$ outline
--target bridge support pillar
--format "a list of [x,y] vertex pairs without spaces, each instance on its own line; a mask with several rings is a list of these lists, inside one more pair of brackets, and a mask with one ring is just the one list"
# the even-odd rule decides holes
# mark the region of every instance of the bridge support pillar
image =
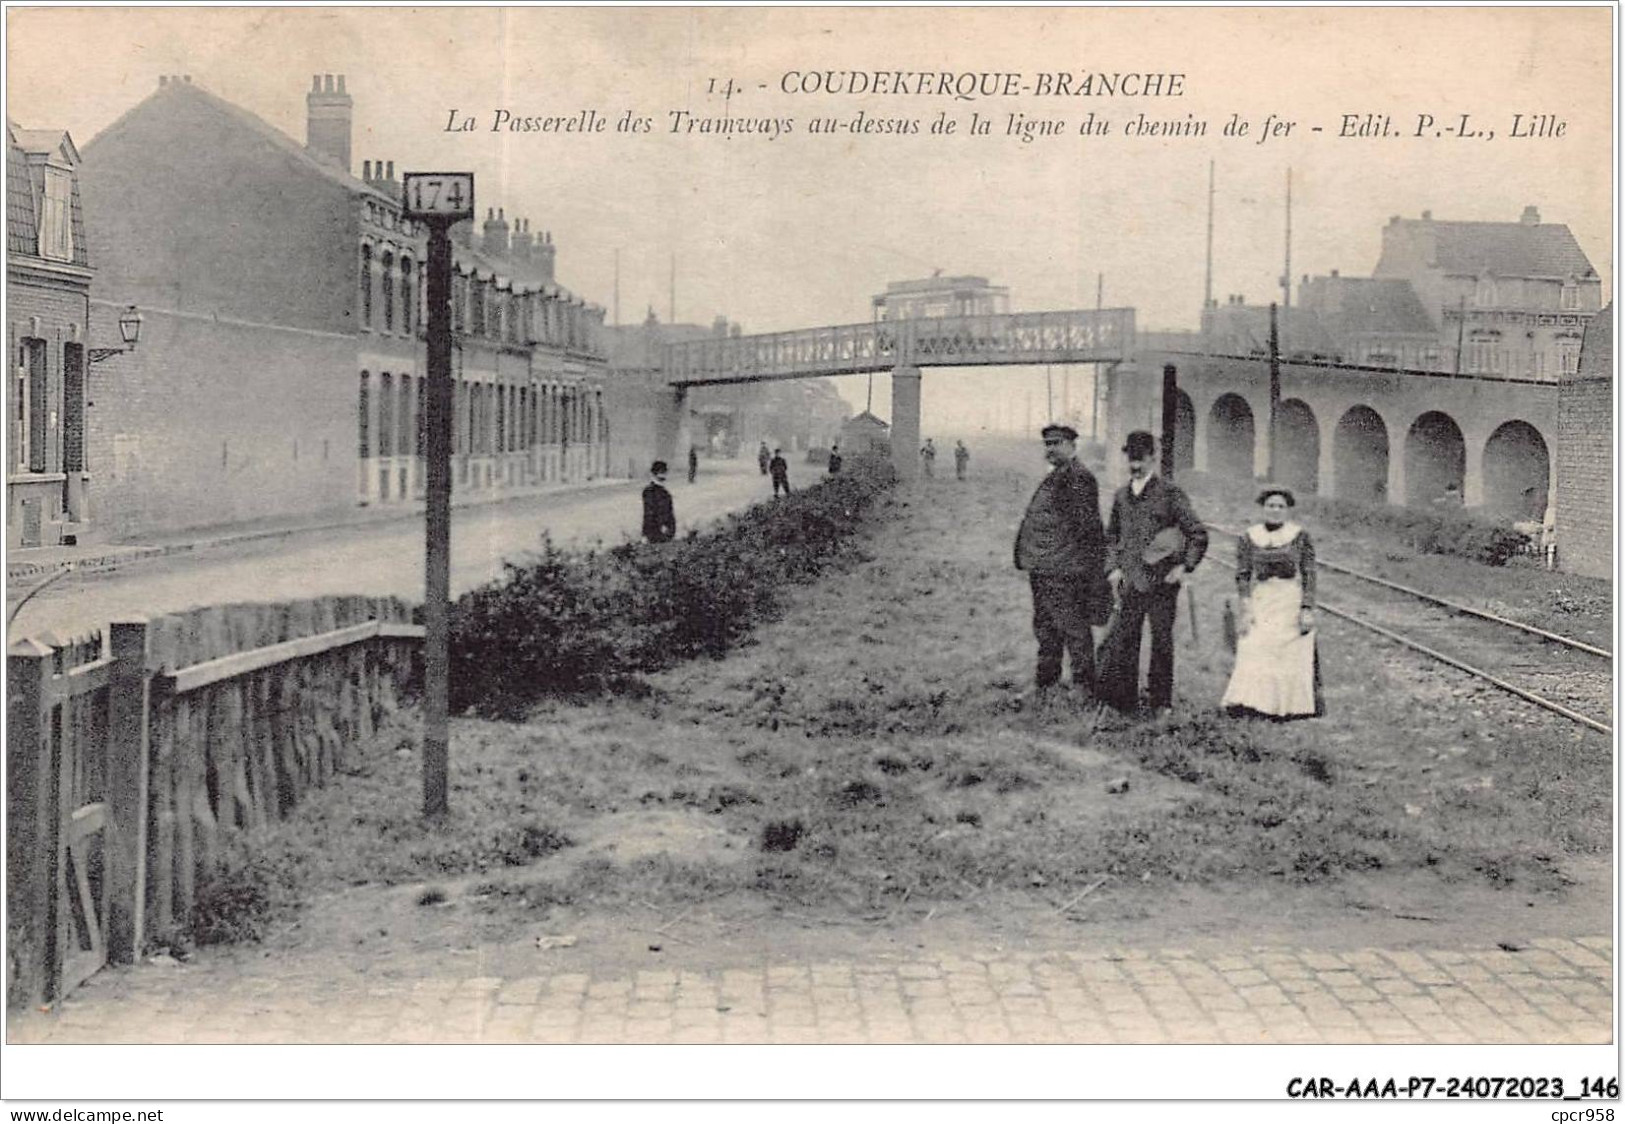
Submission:
[[[661,392],[655,420],[655,458],[665,460],[674,471],[679,463],[679,449],[684,447],[683,440],[688,411],[688,389],[684,387],[670,387]],[[640,473],[647,472],[649,466],[645,464],[637,466]]]
[[1484,488],[1483,453],[1485,442],[1481,440],[1475,441],[1476,435],[1464,434],[1466,448],[1465,453],[1464,478],[1462,488],[1462,502],[1465,507],[1472,508],[1481,507],[1485,502]]
[[1097,366],[1097,375],[1104,379],[1104,393],[1101,400],[1104,412],[1101,438],[1104,442],[1104,457],[1103,490],[1113,490],[1127,481],[1127,466],[1121,450],[1128,432],[1138,426],[1131,421],[1137,407],[1132,401],[1137,391],[1139,369],[1133,359]]
[[1335,451],[1335,429],[1321,435],[1319,449],[1316,493],[1323,497],[1332,497],[1337,495]]
[[1396,505],[1403,505],[1407,504],[1405,465],[1405,447],[1402,443],[1395,447],[1391,447],[1388,460],[1387,502]]
[[892,371],[891,386],[891,447],[893,464],[902,479],[915,479],[919,474],[919,451],[921,447],[921,374],[919,368],[911,365],[900,365]]

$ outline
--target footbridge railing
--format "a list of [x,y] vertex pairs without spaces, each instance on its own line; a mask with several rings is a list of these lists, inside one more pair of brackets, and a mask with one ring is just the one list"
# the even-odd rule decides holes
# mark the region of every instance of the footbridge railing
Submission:
[[669,384],[679,386],[748,382],[886,371],[899,366],[953,366],[1117,362],[1130,358],[1135,342],[1134,309],[1120,308],[908,319],[833,326],[728,338],[718,337],[668,344],[663,350],[663,367]]

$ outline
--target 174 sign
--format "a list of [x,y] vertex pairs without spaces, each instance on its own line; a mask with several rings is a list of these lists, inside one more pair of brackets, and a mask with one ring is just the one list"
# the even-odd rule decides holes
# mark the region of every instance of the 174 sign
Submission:
[[474,216],[474,173],[456,173],[405,173],[403,177],[404,214],[429,228],[428,259],[425,273],[427,390],[425,416],[426,471],[423,731],[422,735],[423,807],[426,817],[440,817],[448,811],[448,782],[450,467],[453,402],[451,361],[452,341],[450,309],[452,258],[449,226]]
[[419,220],[458,220],[472,218],[474,214],[474,173],[459,172],[455,173],[404,173],[403,178],[404,210],[406,217]]

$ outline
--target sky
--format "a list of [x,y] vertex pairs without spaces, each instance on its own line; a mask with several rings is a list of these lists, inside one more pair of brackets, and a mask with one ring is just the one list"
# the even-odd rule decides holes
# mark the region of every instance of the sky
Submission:
[[[627,324],[648,312],[701,324],[723,315],[752,332],[869,320],[871,297],[891,281],[942,273],[980,275],[1010,288],[1013,310],[1094,307],[1099,282],[1106,306],[1133,306],[1140,328],[1195,328],[1203,300],[1210,160],[1214,171],[1212,294],[1276,300],[1286,255],[1286,179],[1291,170],[1291,274],[1370,273],[1389,217],[1515,221],[1528,203],[1571,229],[1612,292],[1613,138],[1610,9],[672,8],[366,9],[9,9],[7,115],[24,128],[67,128],[81,148],[170,74],[182,74],[303,141],[310,76],[343,73],[354,102],[353,171],[375,158],[405,170],[474,170],[478,202],[553,233],[561,282]],[[1013,95],[857,94],[799,90],[803,75],[852,72],[950,73],[954,82],[1015,74]],[[1178,75],[1180,97],[1042,96],[1043,76],[1065,74],[1074,87],[1087,72]],[[915,121],[916,134],[810,134],[814,119],[849,126],[860,111],[869,121]],[[670,132],[700,118],[779,122],[780,135]],[[1125,137],[1122,127],[1142,112],[1150,121],[1207,122],[1205,136]],[[598,114],[605,132],[492,129],[499,123]],[[1511,138],[1513,114],[1562,118],[1563,136]],[[1339,137],[1345,116],[1389,118],[1396,136]],[[926,410],[973,411],[940,379]],[[1008,133],[1012,114],[1059,130],[1027,141]],[[1078,135],[1089,112],[1116,125],[1109,136]],[[1474,137],[1432,136],[1467,113]],[[63,42],[95,43],[61,67]],[[1246,137],[1222,135],[1233,115],[1250,126]],[[617,130],[627,111],[649,131]],[[973,112],[992,130],[968,136]],[[940,113],[955,134],[930,133]],[[1421,113],[1436,123],[1415,137]]]

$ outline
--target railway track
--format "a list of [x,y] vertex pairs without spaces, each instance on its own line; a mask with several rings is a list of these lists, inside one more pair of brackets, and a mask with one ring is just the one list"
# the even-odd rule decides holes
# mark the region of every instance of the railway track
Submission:
[[[1456,601],[1319,558],[1317,565],[1318,610],[1366,629],[1607,737],[1612,735],[1613,653],[1591,644],[1496,615]],[[1213,530],[1233,538],[1242,532],[1215,524],[1207,524]],[[1214,559],[1232,570],[1234,563],[1220,556]]]

